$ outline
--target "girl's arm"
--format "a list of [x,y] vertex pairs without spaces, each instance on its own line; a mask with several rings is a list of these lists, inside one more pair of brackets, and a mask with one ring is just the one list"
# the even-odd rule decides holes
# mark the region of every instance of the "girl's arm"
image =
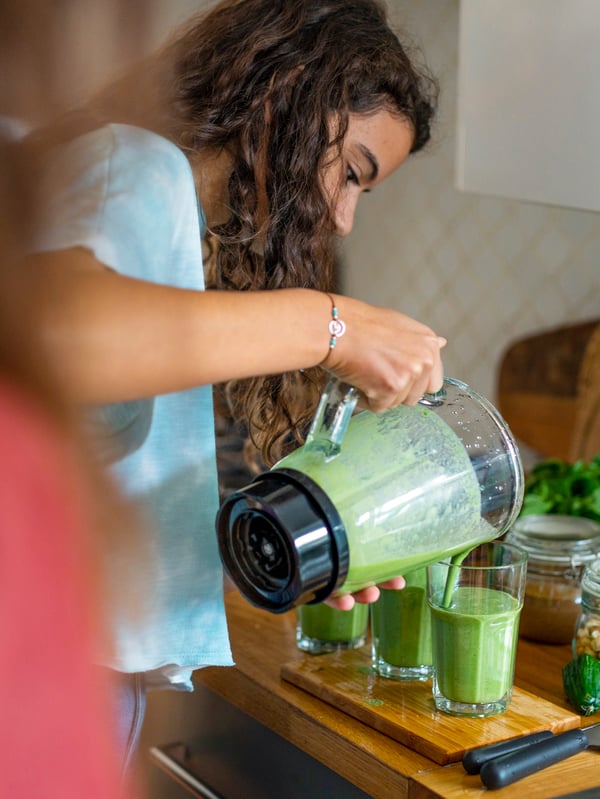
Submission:
[[327,294],[307,289],[285,289],[267,292],[196,291],[174,288],[123,276],[107,268],[83,247],[30,256],[24,268],[29,269],[34,318],[40,328],[43,346],[73,400],[98,404],[152,396],[230,379],[278,373],[324,364],[328,369],[363,392],[363,403],[377,411],[402,403],[415,403],[424,392],[439,390],[443,377],[440,350],[446,343],[429,328],[396,311],[375,307],[347,297],[334,297],[340,318],[346,323],[346,332],[330,352],[328,327],[333,306]]

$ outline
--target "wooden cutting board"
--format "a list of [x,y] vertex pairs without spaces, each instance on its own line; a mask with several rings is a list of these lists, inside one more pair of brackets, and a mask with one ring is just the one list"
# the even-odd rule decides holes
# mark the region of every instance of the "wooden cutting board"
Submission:
[[525,336],[511,343],[502,355],[498,370],[497,407],[513,433],[519,440],[535,450],[542,456],[572,460],[573,435],[575,431],[580,373],[589,343],[600,322],[595,320],[567,325]]
[[368,647],[325,655],[309,656],[283,664],[281,668],[281,677],[384,734],[441,765],[459,761],[467,750],[480,746],[543,730],[559,732],[580,726],[581,720],[579,716],[515,686],[510,707],[504,714],[483,719],[459,718],[435,711],[430,682],[404,682],[381,677],[373,672]]

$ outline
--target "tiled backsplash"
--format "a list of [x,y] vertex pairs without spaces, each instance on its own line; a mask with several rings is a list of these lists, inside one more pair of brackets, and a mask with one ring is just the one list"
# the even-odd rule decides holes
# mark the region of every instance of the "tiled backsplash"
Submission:
[[509,342],[524,335],[563,324],[600,316],[600,214],[472,194],[456,190],[454,181],[456,94],[458,55],[458,0],[388,0],[393,19],[416,39],[441,84],[441,104],[433,141],[424,152],[411,156],[398,172],[359,203],[354,230],[342,246],[344,292],[376,304],[392,306],[427,323],[450,340],[445,352],[446,374],[463,380],[494,402],[499,359]]

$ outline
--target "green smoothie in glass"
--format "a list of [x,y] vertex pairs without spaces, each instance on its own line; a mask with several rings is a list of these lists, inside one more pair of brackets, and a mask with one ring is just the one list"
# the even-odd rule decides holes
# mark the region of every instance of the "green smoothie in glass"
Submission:
[[357,648],[366,642],[369,616],[369,606],[361,603],[356,603],[352,609],[347,611],[338,610],[322,603],[301,606],[296,609],[297,623],[296,637],[298,648],[313,654],[318,654],[335,651],[339,649]]
[[450,607],[446,609],[436,607],[432,608],[432,629],[436,668],[436,682],[440,692],[445,698],[455,702],[469,704],[485,704],[498,702],[511,692],[513,681],[520,606],[518,600],[503,591],[479,587],[466,586],[455,589]]
[[422,568],[404,575],[407,586],[401,590],[382,589],[380,599],[373,604],[371,609],[373,667],[381,676],[407,680],[428,680],[432,672],[431,615],[427,600],[426,583],[426,570]]
[[515,546],[499,542],[491,542],[427,567],[427,581],[428,599],[432,614],[433,694],[436,709],[453,715],[481,717],[504,713],[511,700],[520,611],[523,605],[527,566],[527,554]]

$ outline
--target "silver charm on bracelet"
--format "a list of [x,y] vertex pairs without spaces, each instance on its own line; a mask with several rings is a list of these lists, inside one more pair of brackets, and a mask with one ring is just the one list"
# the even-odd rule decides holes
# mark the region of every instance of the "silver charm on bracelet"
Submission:
[[329,348],[331,350],[336,346],[338,338],[340,338],[346,333],[346,324],[339,318],[339,314],[333,297],[329,294],[328,295],[332,303],[332,310],[331,312],[332,318],[328,326],[328,330],[330,335]]

